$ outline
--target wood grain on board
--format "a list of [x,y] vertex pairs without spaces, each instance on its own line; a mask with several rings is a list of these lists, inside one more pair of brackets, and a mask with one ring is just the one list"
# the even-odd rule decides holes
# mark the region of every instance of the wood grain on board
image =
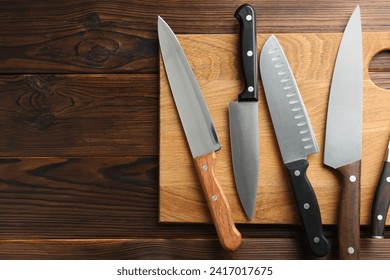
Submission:
[[[318,199],[324,224],[336,224],[339,196],[341,184],[337,174],[323,165],[323,154],[328,98],[331,78],[338,48],[342,33],[300,34],[276,34],[284,49],[297,82],[321,151],[308,157],[309,162],[308,175]],[[234,184],[230,152],[227,104],[235,100],[242,86],[239,74],[238,47],[238,35],[179,35],[178,37],[189,60],[202,90],[216,128],[222,147],[217,153],[215,172],[231,205],[234,218],[237,223],[249,223],[241,208]],[[209,222],[210,219],[192,161],[189,149],[175,108],[163,65],[160,60],[160,222]],[[382,165],[390,130],[390,92],[377,87],[371,80],[367,69],[374,55],[390,46],[390,33],[374,33],[363,34],[364,56],[364,109],[362,175],[361,224],[368,225],[371,205],[374,190]],[[288,179],[283,166],[262,88],[260,82],[259,89],[259,148],[260,154],[259,179],[256,210],[251,223],[272,224],[295,224],[299,222]],[[270,35],[258,35],[258,51]]]

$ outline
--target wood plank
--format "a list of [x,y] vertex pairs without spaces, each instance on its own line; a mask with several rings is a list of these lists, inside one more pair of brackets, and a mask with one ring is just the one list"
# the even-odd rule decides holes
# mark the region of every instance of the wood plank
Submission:
[[[313,258],[305,248],[300,240],[289,238],[244,239],[240,248],[234,253],[224,251],[220,248],[217,239],[195,239],[191,240],[183,239],[144,239],[84,240],[77,239],[71,240],[57,240],[53,239],[35,240],[0,240],[0,259],[74,259],[78,260],[87,259],[176,259],[211,259],[258,260],[297,260]],[[390,256],[390,239],[376,240],[364,237],[361,241],[361,260],[388,260]],[[326,259],[333,259],[337,257],[336,253],[333,249]],[[333,240],[332,245],[335,245]]]
[[14,75],[6,76],[2,75],[0,79],[0,136],[0,157],[20,157],[33,156],[38,157],[55,156],[64,157],[158,155],[158,79],[156,75]]
[[[38,1],[0,1],[0,73],[117,73],[158,73],[156,21],[157,15],[163,16],[177,34],[205,33],[224,34],[238,34],[239,25],[233,15],[240,4],[233,0],[223,1],[192,1],[188,3],[173,1],[153,1],[146,4],[142,1],[99,1],[95,0],[81,1],[68,1],[56,2],[42,0]],[[354,0],[342,1],[291,1],[255,0],[250,3],[255,7],[257,14],[257,29],[259,33],[316,32],[342,32],[356,4]],[[388,15],[390,10],[390,0],[380,2],[368,1],[361,3],[363,31],[386,31],[390,23]]]
[[[237,59],[235,46],[239,36],[225,34],[215,35],[180,35],[179,39],[194,70],[217,130],[222,148],[217,154],[215,173],[230,203],[235,223],[286,224],[298,224],[299,221],[294,200],[280,156],[265,99],[259,98],[260,173],[256,212],[252,220],[248,221],[243,213],[234,184],[230,151],[227,105],[230,101],[235,101],[242,85],[237,70],[239,65]],[[333,66],[341,37],[340,33],[313,34],[309,33],[298,33],[294,34],[276,34],[285,51],[296,79],[316,136],[321,152],[309,157],[308,175],[316,193],[322,214],[323,224],[335,224],[337,215],[340,183],[335,173],[323,165],[323,155],[326,117],[330,82],[333,71]],[[189,150],[165,75],[165,71],[161,61],[160,100],[160,220],[167,222],[203,222],[211,220],[200,187]],[[390,124],[389,111],[390,101],[388,92],[374,86],[369,76],[368,66],[372,57],[381,50],[387,49],[390,42],[390,33],[363,33],[365,57],[364,72],[364,117],[362,175],[361,224],[365,225],[369,223],[370,211],[373,194],[383,161],[387,145]],[[259,51],[269,35],[262,34],[258,36],[258,47]],[[260,85],[259,96],[264,94]],[[390,224],[390,212],[386,222]],[[324,55],[318,56],[319,51]]]
[[109,158],[16,158],[0,159],[0,239],[59,238],[121,238],[135,236],[160,236],[157,225],[158,215],[157,167],[158,161],[156,157],[123,157]]

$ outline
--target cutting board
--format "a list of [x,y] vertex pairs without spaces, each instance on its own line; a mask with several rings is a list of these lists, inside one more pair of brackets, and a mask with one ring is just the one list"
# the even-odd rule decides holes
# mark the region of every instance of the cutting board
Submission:
[[[228,103],[236,100],[243,86],[240,73],[239,36],[230,34],[198,35],[177,35],[197,78],[216,128],[222,147],[217,153],[215,175],[228,199],[235,223],[276,224],[300,224],[287,174],[284,168],[272,125],[261,82],[259,84],[259,148],[260,154],[259,177],[256,208],[254,217],[250,222],[245,216],[239,201],[233,178],[228,120]],[[341,184],[340,179],[335,171],[323,165],[323,159],[327,106],[332,74],[342,33],[324,33],[318,34],[300,33],[298,34],[276,34],[284,50],[294,74],[309,116],[321,151],[308,157],[309,162],[308,175],[317,196],[324,224],[336,224]],[[211,219],[194,166],[190,151],[173,101],[162,60],[160,59],[160,166],[159,172],[160,212],[160,222],[179,222],[210,223]],[[390,133],[390,92],[376,86],[369,77],[368,66],[373,57],[381,51],[390,48],[390,33],[363,33],[364,62],[364,102],[361,213],[361,224],[369,224],[371,204],[376,184],[381,170]],[[269,34],[257,35],[259,53]],[[390,212],[387,218],[387,225],[390,225]]]

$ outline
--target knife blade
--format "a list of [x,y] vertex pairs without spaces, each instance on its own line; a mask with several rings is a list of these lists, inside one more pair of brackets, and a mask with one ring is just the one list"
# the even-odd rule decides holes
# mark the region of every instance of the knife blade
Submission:
[[343,184],[341,194],[339,209],[338,227],[339,247],[339,255],[341,259],[359,259],[360,249],[359,243],[360,233],[360,183],[362,148],[362,119],[363,97],[363,68],[362,35],[360,12],[360,7],[357,6],[351,16],[345,29],[339,48],[333,74],[329,98],[327,117],[325,143],[324,160],[324,164],[335,169],[341,174]]
[[248,218],[252,219],[254,214],[258,184],[259,149],[258,140],[258,90],[257,65],[256,17],[254,8],[248,4],[244,4],[237,9],[235,16],[238,20],[240,24],[240,30],[241,58],[244,81],[244,88],[238,96],[237,102],[229,102],[230,138],[234,177],[237,190],[241,204]]
[[388,211],[390,204],[390,140],[388,143],[387,151],[381,174],[380,175],[376,189],[372,205],[371,216],[371,236],[374,238],[384,238],[384,234],[386,219]]
[[307,113],[297,85],[291,69],[282,48],[273,34],[265,43],[261,52],[260,59],[260,71],[267,102],[279,146],[285,167],[287,168],[296,204],[308,244],[310,249],[313,254],[320,257],[326,255],[330,249],[330,245],[323,232],[321,215],[317,199],[314,191],[306,175],[306,171],[308,167],[307,155],[319,152],[318,145]]
[[241,241],[241,235],[235,226],[230,207],[227,199],[223,192],[222,187],[216,179],[214,169],[216,157],[215,152],[221,148],[217,133],[200,88],[194,74],[182,48],[177,38],[167,23],[160,17],[158,17],[158,36],[163,60],[168,80],[174,100],[194,161],[195,166],[207,203],[208,207],[218,235],[221,246],[227,250],[235,251],[240,245]]

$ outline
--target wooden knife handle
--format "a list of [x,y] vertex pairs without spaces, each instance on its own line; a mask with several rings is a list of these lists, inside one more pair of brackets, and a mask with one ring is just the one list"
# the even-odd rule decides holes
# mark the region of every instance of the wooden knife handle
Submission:
[[216,179],[214,169],[216,157],[215,152],[214,152],[194,158],[194,160],[198,174],[211,216],[215,226],[219,239],[220,243],[224,249],[231,251],[235,250],[240,246],[242,237],[240,233],[235,226],[232,216],[231,210],[227,198],[223,193],[220,185]]
[[361,184],[360,180],[361,170],[361,160],[360,160],[338,168],[338,170],[342,176],[343,184],[340,199],[338,227],[339,243],[339,258],[345,260],[358,260],[360,252],[360,188]]

